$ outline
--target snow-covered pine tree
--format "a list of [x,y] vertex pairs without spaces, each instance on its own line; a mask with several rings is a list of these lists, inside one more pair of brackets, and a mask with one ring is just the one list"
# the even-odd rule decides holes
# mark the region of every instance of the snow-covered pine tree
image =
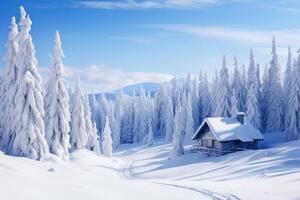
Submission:
[[[291,70],[291,74],[290,78],[291,78],[290,83],[289,92],[286,92],[285,100],[286,106],[287,104],[285,116],[289,116],[288,120],[285,121],[285,134],[288,140],[300,139],[298,132],[299,126],[299,120],[298,122],[299,116],[300,104],[299,100],[299,96],[298,96],[300,91],[299,84],[299,70],[298,72],[300,65],[300,53],[298,56],[298,60],[296,61],[295,59],[293,69],[287,69],[291,67],[287,65],[286,75],[289,76],[289,72],[287,71]],[[287,87],[287,83],[285,83],[285,87]],[[289,60],[290,58],[292,56],[289,56]],[[290,64],[288,60],[288,65]]]
[[121,143],[133,143],[133,131],[134,117],[134,113],[133,102],[132,98],[126,97],[124,94],[123,99],[123,112],[121,124],[121,132],[120,130],[121,135],[120,137]]
[[266,131],[268,132],[281,131],[282,129],[282,95],[281,78],[280,67],[278,61],[278,57],[276,51],[275,38],[273,38],[272,47],[272,59],[270,62],[270,66],[268,74],[268,79],[269,83],[268,86],[269,86],[267,95],[268,94],[269,95],[267,105],[267,112]]
[[184,138],[186,143],[190,143],[192,141],[192,137],[194,132],[193,127],[193,118],[192,114],[191,97],[191,93],[190,93],[186,95],[183,95],[182,104],[183,109],[184,113],[184,120],[185,118],[184,124],[184,128],[183,126],[184,132]]
[[105,124],[105,120],[108,113],[108,102],[104,92],[102,92],[100,96],[99,103],[99,119],[98,123],[95,123],[99,125],[98,126],[97,128],[99,133],[100,141],[102,140],[102,133],[104,129]]
[[[292,85],[297,79],[297,77],[294,78],[296,78],[294,81],[293,74],[294,73],[298,71],[293,71],[292,62],[292,58],[291,47],[289,47],[288,50],[288,58],[285,72],[284,76],[283,87],[283,94],[284,102],[283,109],[285,114],[284,119],[284,126],[286,130],[290,125],[291,113],[289,113],[291,104],[291,98],[293,98],[292,94],[296,91],[292,91],[292,89],[295,89],[293,85]],[[296,83],[297,85],[297,82]]]
[[85,123],[85,127],[87,135],[87,142],[85,146],[86,148],[87,149],[94,152],[99,155],[100,153],[99,141],[97,133],[97,129],[95,127],[95,123],[92,122],[91,117],[91,113],[89,103],[88,96],[83,96],[82,99],[83,97],[84,115]]
[[[110,127],[112,134],[112,139],[114,142],[114,137],[118,134],[116,133],[115,132],[116,128],[117,130],[117,122],[115,118],[115,106],[114,101],[108,101],[108,105],[109,109],[108,112],[108,116],[110,123]],[[113,148],[115,148],[114,145]]]
[[92,94],[90,96],[90,103],[89,101],[90,105],[91,113],[92,122],[98,123],[99,121],[99,105],[97,101],[94,93],[92,91]]
[[148,120],[148,127],[147,142],[147,146],[153,146],[154,142],[154,138],[152,129],[152,125],[151,120]]
[[224,54],[223,61],[223,65],[219,75],[219,80],[217,93],[216,106],[216,116],[223,117],[230,117],[231,103],[230,105],[231,97],[231,92],[229,80],[229,76],[228,69],[226,65],[226,59]]
[[117,149],[120,144],[121,132],[120,134],[121,129],[121,125],[123,112],[123,95],[122,88],[120,88],[119,92],[116,97],[114,112],[115,124],[115,129],[113,131],[113,147]]
[[78,79],[77,81],[75,90],[73,95],[74,99],[73,100],[73,104],[71,107],[71,126],[70,137],[71,151],[84,149],[87,143],[88,139],[88,135],[86,130],[86,126],[85,113],[83,101],[83,96],[80,85],[80,80]]
[[28,15],[26,18],[26,13],[23,7],[20,7],[21,15],[21,31],[19,35],[20,42],[19,44],[18,59],[17,63],[19,70],[16,85],[16,93],[14,105],[15,105],[14,113],[14,121],[13,126],[16,130],[11,152],[14,155],[28,157],[34,159],[40,159],[50,151],[45,137],[45,128],[43,120],[44,114],[44,106],[42,90],[42,80],[40,75],[37,70],[37,61],[35,57],[35,51],[30,32],[32,22]]
[[234,56],[234,69],[233,76],[231,82],[231,86],[232,90],[235,94],[235,97],[237,101],[237,105],[238,111],[244,112],[245,110],[244,99],[243,94],[245,93],[243,90],[243,84],[240,70],[239,69],[236,56]]
[[173,141],[171,157],[173,159],[184,154],[183,143],[184,132],[183,128],[185,123],[184,122],[184,110],[182,106],[180,105],[179,104],[176,110],[174,122],[175,127],[173,135]]
[[13,119],[12,112],[13,108],[14,110],[15,87],[17,79],[18,70],[17,61],[17,56],[19,44],[18,43],[18,27],[15,20],[15,17],[12,17],[9,35],[8,37],[8,41],[6,45],[7,50],[6,51],[6,55],[4,59],[6,68],[5,69],[5,74],[2,78],[1,88],[0,101],[1,118],[0,121],[0,148],[5,152],[9,151],[9,144],[11,144],[12,134],[13,134],[11,120]]
[[246,103],[247,111],[247,121],[255,127],[255,128],[260,129],[261,127],[261,122],[260,120],[261,118],[259,106],[259,101],[258,97],[259,93],[257,76],[256,71],[253,52],[251,49],[250,54],[250,62],[248,70],[247,89],[248,90],[247,95],[247,105]]
[[215,74],[212,82],[211,89],[212,105],[212,110],[213,116],[218,116],[217,109],[218,104],[219,90],[219,77],[218,72],[219,71],[215,70]]
[[139,96],[137,96],[135,102],[135,114],[134,133],[134,142],[139,142],[143,140],[148,133],[148,118],[150,117],[149,108],[147,104],[147,100],[146,96],[145,91],[141,85],[139,93]]
[[172,100],[170,96],[167,84],[163,84],[158,92],[155,97],[155,111],[156,115],[155,120],[156,118],[156,126],[157,134],[162,137],[165,137],[166,141],[170,141],[171,134],[173,131],[173,111]]
[[61,46],[61,42],[58,30],[55,35],[55,44],[54,48],[53,65],[51,71],[51,76],[48,82],[47,87],[45,99],[45,113],[46,111],[45,119],[46,133],[46,137],[49,147],[50,152],[56,155],[65,160],[67,160],[69,156],[68,150],[70,145],[69,143],[70,121],[69,101],[68,88],[68,84],[64,76],[64,65],[62,60],[64,56],[63,51]]
[[205,118],[212,115],[212,95],[210,92],[209,84],[205,72],[204,74],[200,73],[199,90],[199,112],[199,124],[201,124]]
[[261,130],[264,131],[265,131],[266,127],[267,117],[267,110],[268,104],[267,106],[269,95],[268,96],[269,89],[268,72],[268,66],[266,63],[264,70],[263,77],[262,77],[261,96],[260,108],[261,112]]
[[234,116],[232,117],[236,116],[239,111],[238,108],[238,104],[235,93],[235,90],[233,90],[233,93],[231,99],[231,116]]
[[102,140],[103,155],[107,157],[111,157],[112,155],[112,145],[111,130],[109,124],[110,123],[109,120],[108,116],[106,116],[105,124],[103,132],[103,142]]
[[199,117],[200,119],[199,110],[200,110],[199,107],[200,104],[199,99],[199,82],[197,78],[196,76],[192,82],[192,86],[191,101],[192,110],[193,122],[193,128],[194,130],[198,128],[200,124]]
[[171,142],[172,140],[172,134],[174,129],[173,124],[174,117],[173,112],[172,102],[170,97],[168,96],[166,97],[165,118],[165,141],[167,142]]

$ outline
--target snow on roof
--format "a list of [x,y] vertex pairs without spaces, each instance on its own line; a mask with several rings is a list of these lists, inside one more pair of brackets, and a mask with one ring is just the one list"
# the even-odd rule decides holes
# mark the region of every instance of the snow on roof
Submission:
[[206,122],[217,140],[221,142],[227,141],[238,140],[242,141],[243,142],[251,142],[255,140],[259,140],[264,139],[260,131],[254,128],[251,124],[245,123],[246,124],[241,124],[237,119],[233,117],[231,118],[225,118],[216,117],[212,118],[206,118],[204,122],[199,128],[193,138],[195,140],[201,128],[205,123]]

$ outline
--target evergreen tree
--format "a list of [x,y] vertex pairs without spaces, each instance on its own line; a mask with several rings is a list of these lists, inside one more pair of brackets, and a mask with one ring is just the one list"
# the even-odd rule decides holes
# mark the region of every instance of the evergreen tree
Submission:
[[73,104],[71,108],[71,129],[70,136],[71,150],[79,150],[84,149],[86,145],[88,140],[88,136],[86,128],[86,123],[84,106],[83,101],[83,95],[80,86],[80,82],[78,79],[76,86],[73,97],[74,97],[73,102]]
[[272,51],[272,59],[270,63],[270,66],[268,74],[268,79],[269,83],[268,86],[269,86],[267,95],[268,93],[269,95],[267,105],[267,112],[266,131],[268,132],[281,131],[282,129],[282,90],[281,86],[280,67],[278,61],[278,57],[276,51],[275,38],[273,38]]
[[206,74],[200,74],[199,89],[199,111],[199,124],[201,124],[205,118],[212,115],[212,109],[213,111],[212,105],[213,107],[212,100],[212,95],[210,91],[209,85]]
[[183,131],[184,123],[184,110],[182,106],[180,105],[179,105],[176,110],[176,112],[174,122],[175,127],[173,137],[173,144],[171,158],[175,158],[184,154],[183,143],[184,129]]
[[235,93],[235,90],[233,90],[233,93],[231,99],[231,116],[234,116],[232,117],[236,116],[239,111],[238,110],[238,104]]
[[42,90],[42,80],[40,75],[37,70],[37,61],[35,57],[35,51],[30,32],[32,22],[28,15],[26,18],[26,13],[23,7],[21,7],[21,31],[19,36],[20,42],[20,47],[18,53],[18,61],[17,61],[19,69],[16,85],[16,93],[14,105],[15,105],[14,114],[14,121],[13,126],[15,129],[15,139],[14,137],[11,153],[14,155],[28,157],[34,159],[40,159],[50,151],[45,138],[45,128],[43,120],[44,114],[44,106]]
[[247,96],[247,105],[246,103],[247,111],[247,118],[248,122],[254,126],[255,128],[260,129],[261,127],[259,103],[259,93],[257,76],[255,64],[254,60],[254,56],[252,50],[250,52],[250,62],[248,70],[247,89],[248,89]]
[[45,109],[46,113],[45,117],[46,131],[46,138],[49,146],[50,152],[56,155],[65,160],[67,160],[69,155],[68,149],[70,145],[69,143],[69,139],[70,125],[69,127],[70,120],[69,101],[68,88],[67,90],[68,84],[64,77],[64,65],[62,59],[64,56],[63,51],[61,46],[61,42],[59,33],[57,30],[55,37],[54,60],[52,68],[52,74],[47,85],[47,90],[45,100]]
[[91,117],[91,113],[89,103],[88,96],[83,96],[82,99],[83,97],[84,115],[85,123],[85,127],[87,135],[87,142],[85,146],[86,148],[87,149],[94,152],[99,155],[100,153],[99,141],[98,139],[97,130],[95,127],[95,123],[92,122]]
[[295,77],[296,79],[294,80],[293,74],[296,72],[297,75],[297,71],[293,71],[292,64],[292,56],[291,49],[289,46],[288,51],[288,59],[286,67],[283,85],[283,89],[284,107],[284,111],[285,115],[284,120],[284,126],[286,130],[290,123],[289,121],[291,118],[290,114],[292,114],[293,113],[289,113],[290,109],[291,102],[292,102],[291,98],[293,98],[292,94],[295,92],[297,93],[297,91],[294,91],[293,92],[294,86],[291,84],[296,83],[296,84],[298,83],[294,81],[297,80],[297,77]]
[[216,116],[225,117],[230,117],[230,113],[231,107],[230,103],[231,99],[231,92],[229,80],[229,75],[228,70],[226,64],[226,59],[224,54],[223,61],[223,65],[219,75],[220,80],[219,81],[218,86],[217,99],[216,112]]
[[99,103],[99,119],[98,123],[95,123],[99,126],[97,128],[99,132],[100,140],[101,142],[102,138],[102,135],[106,121],[105,123],[105,120],[108,113],[108,102],[107,100],[104,92],[102,92],[100,96]]
[[115,121],[115,129],[113,131],[113,144],[114,148],[118,148],[118,147],[120,144],[121,132],[120,134],[121,129],[121,125],[123,112],[123,96],[122,89],[120,89],[120,91],[117,95],[115,103],[114,115]]
[[[289,117],[285,122],[285,133],[286,137],[290,140],[297,139],[299,139],[299,133],[298,135],[299,129],[299,120],[298,122],[299,116],[299,104],[300,106],[299,98],[299,94],[300,90],[299,85],[299,72],[298,72],[300,64],[300,53],[298,56],[298,60],[294,61],[294,65],[293,70],[289,69],[287,69],[291,67],[287,65],[286,75],[289,75],[289,70],[291,70],[291,77],[289,91],[289,92],[285,94],[287,95],[285,101],[287,106],[285,116],[289,116]],[[289,65],[290,60],[289,60],[291,56],[289,56],[288,63],[288,65]],[[285,87],[287,87],[287,85],[286,80],[285,83]]]
[[261,97],[260,110],[261,108],[261,130],[265,132],[267,120],[267,112],[268,104],[267,106],[269,95],[268,96],[269,88],[268,73],[268,69],[267,64],[264,69],[264,73],[262,78]]
[[103,145],[103,152],[104,156],[109,157],[113,156],[112,155],[112,143],[111,132],[109,124],[110,123],[109,120],[108,116],[106,116],[105,124],[103,132],[103,142],[102,147]]
[[18,43],[18,27],[15,20],[15,17],[12,17],[9,35],[8,37],[8,41],[6,45],[6,55],[4,59],[6,68],[5,69],[5,74],[2,78],[0,100],[0,109],[2,113],[0,121],[0,146],[3,151],[9,151],[9,145],[12,141],[11,141],[13,133],[11,129],[12,129],[12,121],[14,117],[12,116],[12,112],[14,108],[15,90],[16,83],[17,79],[18,70],[19,70],[17,63],[17,56],[19,44]]
[[192,112],[193,120],[193,128],[194,130],[198,128],[200,124],[199,117],[200,119],[200,115],[199,110],[200,112],[199,105],[200,105],[199,98],[199,85],[197,77],[196,76],[192,82],[192,86],[191,101]]
[[147,146],[153,146],[154,142],[153,134],[151,120],[148,121],[148,126],[149,130],[148,128],[147,141]]
[[194,133],[193,126],[192,105],[191,107],[191,95],[190,93],[186,95],[183,95],[182,105],[184,114],[184,120],[185,118],[184,125],[184,130],[185,142],[190,143],[188,142],[192,142],[192,137]]
[[244,99],[243,94],[244,94],[243,87],[242,79],[240,71],[238,67],[237,59],[234,55],[234,70],[233,74],[231,87],[233,92],[235,93],[235,98],[237,101],[237,110],[240,111],[245,111]]

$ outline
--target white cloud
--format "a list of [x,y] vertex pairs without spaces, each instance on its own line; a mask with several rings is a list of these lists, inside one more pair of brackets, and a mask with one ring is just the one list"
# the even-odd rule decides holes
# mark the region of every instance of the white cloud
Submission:
[[238,1],[242,1],[240,0],[144,0],[140,1],[136,0],[130,0],[108,1],[101,0],[97,1],[77,1],[72,5],[75,7],[81,7],[97,9],[128,9],[126,10],[133,9],[182,9],[199,8],[207,6],[219,4],[220,3]]
[[[104,65],[91,65],[86,68],[78,68],[66,67],[66,75],[71,82],[75,82],[79,76],[80,77],[81,83],[82,88],[85,93],[90,93],[91,91],[98,92],[104,91],[107,92],[117,89],[121,86],[125,86],[138,83],[147,82],[162,82],[173,79],[173,76],[168,74],[155,73],[139,72],[125,72],[121,70],[115,69],[110,68]],[[49,69],[42,67],[38,69],[43,76],[45,81],[48,79],[49,73]]]
[[145,25],[145,27],[150,27],[159,28],[164,30],[177,32],[187,34],[193,35],[198,37],[215,38],[215,39],[228,40],[249,44],[254,45],[270,45],[273,35],[276,39],[281,45],[287,45],[291,44],[296,45],[300,45],[300,30],[286,30],[282,29],[278,30],[255,30],[238,28],[230,27],[213,27],[199,26],[183,24],[169,24],[165,25]]

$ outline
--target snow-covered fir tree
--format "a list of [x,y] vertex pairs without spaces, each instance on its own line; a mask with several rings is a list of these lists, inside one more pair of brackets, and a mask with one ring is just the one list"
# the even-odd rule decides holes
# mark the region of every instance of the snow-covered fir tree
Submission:
[[199,122],[200,117],[200,113],[199,104],[200,106],[199,97],[199,85],[197,77],[196,76],[192,82],[191,102],[192,109],[193,123],[193,128],[194,130],[197,129],[200,124],[200,120]]
[[147,146],[152,146],[154,143],[154,137],[152,129],[152,124],[150,119],[148,122],[148,127],[147,142]]
[[123,113],[123,94],[122,89],[120,89],[116,97],[115,105],[114,109],[115,127],[113,131],[113,147],[117,149],[120,144],[121,134],[121,125]]
[[120,137],[121,143],[133,143],[133,139],[134,133],[133,133],[134,115],[134,105],[133,98],[125,97],[124,95],[123,100],[123,113],[121,121],[121,129],[120,133],[121,133]]
[[104,128],[105,124],[105,120],[108,113],[108,102],[104,92],[102,92],[100,96],[99,103],[98,101],[99,105],[99,109],[98,113],[99,111],[98,124],[96,121],[98,132],[99,130],[100,142],[102,139],[102,135]]
[[261,130],[264,131],[265,131],[266,124],[267,118],[267,110],[268,94],[267,96],[268,88],[269,88],[268,85],[269,84],[268,77],[268,70],[267,63],[264,68],[263,76],[262,77],[261,94],[260,108],[261,112]]
[[174,128],[173,122],[174,118],[172,106],[172,102],[170,97],[166,97],[166,103],[165,107],[166,105],[165,112],[166,112],[165,115],[165,141],[170,142],[172,141],[172,135]]
[[40,75],[37,70],[37,61],[35,57],[35,50],[30,33],[31,25],[32,23],[29,17],[26,13],[23,7],[20,8],[21,14],[21,31],[18,38],[20,39],[17,64],[19,69],[16,84],[16,94],[14,104],[15,108],[13,112],[14,116],[13,126],[15,130],[15,135],[13,141],[11,152],[14,155],[28,157],[34,159],[40,159],[50,151],[45,137],[45,128],[43,119],[44,115],[44,106],[42,90],[42,80]]
[[99,155],[100,153],[99,141],[96,127],[95,123],[92,122],[91,117],[91,112],[89,104],[88,96],[83,96],[82,99],[83,97],[84,115],[85,123],[85,127],[88,139],[87,138],[87,142],[85,146],[86,148],[87,149],[94,152]]
[[78,79],[77,81],[75,90],[73,96],[73,104],[71,107],[71,126],[70,137],[71,151],[84,149],[86,145],[88,140],[88,136],[86,128],[85,109],[84,110],[83,96],[80,85],[80,80]]
[[241,73],[239,69],[236,56],[234,56],[234,70],[231,82],[232,93],[233,92],[235,93],[235,97],[237,101],[237,107],[238,111],[240,111],[244,112],[245,110],[244,99],[244,95],[245,91],[244,90],[242,78]]
[[267,108],[266,113],[267,111],[266,131],[268,132],[281,131],[283,127],[282,126],[282,91],[281,84],[280,67],[278,61],[278,56],[276,52],[276,49],[275,38],[273,38],[272,47],[272,59],[270,62],[270,67],[268,73],[268,91],[264,94],[268,94]]
[[173,131],[173,111],[172,100],[171,100],[167,84],[163,84],[160,88],[160,89],[157,93],[155,99],[155,108],[156,118],[155,116],[156,122],[156,131],[158,135],[164,137],[168,141],[170,141],[171,134]]
[[229,80],[229,74],[228,69],[226,65],[226,59],[224,54],[223,61],[223,65],[221,70],[220,71],[218,85],[217,96],[216,101],[216,109],[215,114],[216,116],[225,117],[230,117],[231,103],[230,105],[231,97],[231,92]]
[[238,108],[238,104],[235,93],[235,90],[233,90],[233,93],[231,99],[231,116],[234,116],[232,117],[236,116],[239,111]]
[[296,83],[297,86],[297,81],[296,82],[294,81],[298,79],[297,78],[294,80],[293,74],[296,72],[297,75],[297,71],[294,71],[293,69],[291,47],[289,47],[288,50],[288,58],[285,71],[283,85],[283,94],[284,102],[283,100],[284,105],[283,106],[283,110],[285,114],[284,119],[284,126],[286,130],[290,125],[291,113],[288,112],[290,111],[291,99],[293,98],[292,94],[296,91],[293,91],[293,89],[296,89],[294,85],[291,85]]
[[[8,39],[6,46],[6,54],[4,59],[6,68],[5,69],[5,73],[2,79],[0,94],[0,108],[1,112],[0,127],[0,148],[5,152],[9,151],[9,144],[11,144],[12,136],[13,135],[12,128],[12,118],[13,120],[12,112],[14,108],[15,90],[16,83],[17,79],[18,69],[17,60],[18,46],[19,48],[18,39],[18,27],[16,23],[15,17],[12,17]],[[26,16],[21,16],[24,17]]]
[[148,130],[148,118],[151,117],[149,112],[150,112],[146,96],[145,92],[142,86],[143,85],[141,85],[139,93],[139,96],[136,97],[134,111],[135,112],[134,119],[134,142],[139,142],[143,140],[147,134]]
[[199,78],[199,98],[198,102],[199,112],[199,125],[202,123],[205,118],[212,115],[212,109],[213,111],[212,104],[213,106],[212,99],[212,95],[210,91],[209,84],[207,77],[205,73],[200,73]]
[[[298,59],[294,61],[293,69],[292,69],[288,69],[291,67],[289,62],[290,62],[291,55],[289,51],[288,67],[287,65],[287,67],[285,75],[287,76],[291,75],[290,78],[290,84],[289,91],[285,91],[285,106],[286,104],[285,111],[285,116],[288,116],[285,121],[285,133],[286,137],[290,140],[299,139],[300,136],[299,131],[299,116],[300,106],[299,108],[300,103],[299,96],[300,92],[299,81],[299,70],[298,72],[300,65],[300,54],[298,55]],[[286,79],[285,83],[285,87],[288,87],[287,86]],[[291,74],[288,73],[291,70]]]
[[247,110],[246,115],[247,113],[247,121],[255,127],[255,128],[260,129],[261,127],[261,121],[259,105],[259,89],[255,65],[254,56],[252,50],[250,52],[250,62],[248,70],[247,89],[247,100],[246,104]]
[[184,110],[182,106],[180,105],[177,106],[174,122],[175,127],[173,135],[173,139],[172,148],[171,158],[175,158],[184,154],[183,144],[184,130],[184,120],[185,122],[184,115]]
[[53,65],[51,71],[51,76],[48,82],[47,87],[45,99],[45,110],[46,114],[45,117],[46,133],[46,137],[49,147],[50,152],[56,155],[65,160],[67,160],[69,154],[68,150],[70,145],[69,143],[69,139],[70,125],[69,127],[70,120],[69,101],[68,88],[68,84],[64,76],[64,65],[62,60],[64,56],[63,51],[61,46],[61,42],[58,30],[55,35],[55,44],[54,48]]
[[187,143],[192,141],[192,137],[194,133],[193,124],[192,108],[191,101],[191,93],[190,93],[186,95],[183,95],[182,103],[184,112],[184,117],[185,121],[183,129],[184,129],[185,141]]
[[109,123],[110,123],[109,120],[108,116],[106,116],[105,124],[103,132],[103,139],[102,143],[103,153],[104,156],[111,157],[112,155],[112,142],[111,131]]

